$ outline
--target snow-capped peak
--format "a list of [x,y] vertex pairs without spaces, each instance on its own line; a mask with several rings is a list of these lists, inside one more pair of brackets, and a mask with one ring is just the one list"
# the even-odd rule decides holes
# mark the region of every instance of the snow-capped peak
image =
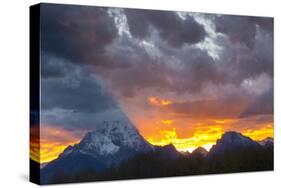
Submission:
[[65,150],[62,155],[63,156],[67,155],[73,151],[78,151],[81,153],[91,155],[95,157],[106,156],[111,155],[111,156],[118,152],[122,149],[124,149],[136,152],[142,152],[151,151],[154,147],[148,143],[139,133],[135,127],[127,120],[117,120],[115,121],[104,121],[102,125],[97,129],[93,131],[87,133],[80,143],[76,145],[72,148]]
[[95,132],[95,134],[91,133],[86,134],[86,135],[79,145],[81,146],[80,148],[80,152],[83,153],[97,153],[101,156],[112,154],[116,153],[119,149],[120,147],[114,144],[110,138],[106,135],[103,134],[99,132]]

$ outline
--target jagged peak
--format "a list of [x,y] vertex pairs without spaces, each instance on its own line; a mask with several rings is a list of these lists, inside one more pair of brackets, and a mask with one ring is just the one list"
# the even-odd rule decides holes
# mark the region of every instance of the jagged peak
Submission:
[[90,132],[89,133],[89,134],[97,132],[107,133],[116,131],[125,130],[130,130],[137,131],[136,129],[128,119],[115,119],[117,120],[110,121],[106,120],[102,122],[100,126],[99,126],[94,130]]
[[215,145],[213,145],[209,152],[209,154],[210,156],[220,154],[226,151],[232,151],[243,148],[260,149],[260,147],[261,147],[259,143],[246,136],[245,136],[238,132],[232,131],[227,131],[229,132],[225,132],[220,139],[218,139]]
[[225,132],[221,137],[221,139],[219,139],[218,138],[217,143],[226,143],[243,142],[245,143],[250,142],[255,142],[252,139],[246,136],[245,136],[238,132],[232,131],[227,131],[229,132]]
[[126,119],[111,121],[105,121],[99,126],[94,130],[87,133],[85,135],[80,142],[81,143],[76,144],[74,149],[72,148],[66,149],[61,156],[65,156],[69,154],[73,151],[92,155],[96,157],[101,156],[113,155],[118,152],[121,148],[126,149],[133,151],[148,151],[153,150],[153,146],[148,143],[139,133],[136,128],[132,125],[130,121]]
[[240,138],[238,139],[243,138],[247,138],[245,136],[238,132],[234,131],[229,131],[225,132],[222,136],[222,139],[231,138],[231,139],[235,139]]

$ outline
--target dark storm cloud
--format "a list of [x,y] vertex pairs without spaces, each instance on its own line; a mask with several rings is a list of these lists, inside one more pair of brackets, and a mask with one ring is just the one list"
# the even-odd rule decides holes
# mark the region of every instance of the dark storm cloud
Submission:
[[105,47],[110,44],[117,35],[117,30],[113,19],[109,17],[106,8],[88,7],[81,7],[62,5],[49,5],[43,4],[41,11],[41,32],[42,48],[41,69],[42,81],[41,100],[42,113],[41,124],[60,126],[69,129],[79,129],[90,130],[98,126],[105,120],[125,117],[116,102],[108,91],[104,87],[102,81],[96,79],[92,72],[92,68],[88,66],[90,64],[95,66],[100,65],[107,67],[112,66],[112,58],[105,58]]
[[190,48],[181,52],[178,56],[183,64],[182,70],[174,76],[179,79],[174,80],[173,86],[179,91],[183,92],[188,91],[192,93],[200,92],[202,88],[208,84],[225,84],[225,73],[216,67],[221,65],[216,63],[212,57],[207,53],[207,51],[196,48]]
[[[174,55],[168,54],[161,54],[155,58],[150,56],[144,48],[131,41],[123,39],[114,45],[119,46],[125,46],[124,48],[120,47],[118,49],[114,49],[109,56],[112,56],[113,62],[119,64],[123,63],[128,66],[119,67],[114,69],[105,67],[96,68],[97,74],[111,82],[115,92],[118,91],[123,97],[133,97],[141,91],[145,89],[151,89],[160,92],[173,92],[179,94],[188,91],[192,93],[200,91],[202,87],[209,83],[215,84],[224,82],[224,77],[223,72],[219,72],[216,68],[217,66],[212,57],[210,57],[206,51],[198,48],[189,47],[171,52]],[[179,63],[179,65],[175,65],[175,63]]]
[[68,75],[66,74],[72,74],[75,69],[76,68],[74,64],[62,58],[56,57],[47,53],[46,53],[43,51],[42,50],[41,57],[41,74],[42,78],[46,79],[50,78],[54,79],[55,78],[59,79],[64,77]]
[[264,30],[268,32],[272,37],[273,35],[273,28],[274,30],[273,25],[274,24],[273,20],[274,22],[273,18],[267,17],[250,17],[252,21],[253,22],[257,24],[259,26]]
[[[117,33],[117,29],[127,29],[114,24],[114,18],[108,15],[107,9],[92,7],[80,7],[43,5],[42,10],[42,96],[43,122],[47,124],[57,124],[73,130],[77,126],[83,129],[90,129],[95,124],[109,118],[125,117],[112,95],[102,87],[110,85],[110,92],[117,93],[126,98],[137,97],[149,93],[171,93],[178,97],[187,93],[195,96],[211,85],[219,86],[234,85],[238,89],[245,80],[254,80],[262,74],[267,74],[271,79],[273,75],[273,42],[272,19],[228,16],[221,16],[210,20],[215,22],[216,32],[227,34],[216,36],[212,43],[220,47],[219,58],[215,59],[211,56],[206,48],[199,48],[196,44],[203,42],[205,38],[209,37],[202,25],[195,21],[193,17],[187,15],[185,19],[181,19],[175,12],[126,9],[124,13],[128,22],[130,35]],[[253,93],[251,97],[243,90],[238,96],[230,95],[224,90],[221,95],[229,98],[195,101],[183,103],[175,103],[170,106],[174,113],[197,117],[238,117],[243,110],[245,115],[268,113],[273,104],[268,95],[259,98]],[[252,110],[262,105],[252,101],[266,101],[269,106],[266,110],[257,112]],[[113,16],[121,16],[123,10]]]
[[[255,44],[252,49],[242,45],[233,45],[227,41],[226,37],[219,37],[217,43],[223,47],[221,51],[219,60],[217,60],[220,65],[219,68],[221,70],[227,75],[224,80],[229,83],[234,83],[232,84],[240,85],[243,80],[248,79],[254,79],[263,74],[266,74],[271,77],[273,76],[273,39],[271,35],[268,35],[268,32],[259,28],[255,32],[254,40]],[[247,20],[247,17],[242,17]]]
[[43,53],[41,72],[43,73],[41,81],[41,124],[45,125],[62,127],[68,130],[76,129],[89,131],[102,125],[102,122],[106,120],[117,120],[121,118],[126,118],[125,114],[122,111],[113,97],[105,88],[102,81],[98,80],[89,70],[88,65],[80,64],[74,64],[63,59],[47,55]]
[[[68,6],[56,8],[43,7],[44,18],[42,22],[43,48],[46,52],[69,60],[76,63],[90,63],[95,74],[112,81],[114,86],[125,96],[132,97],[141,88],[154,88],[160,91],[170,91],[180,93],[187,92],[198,92],[209,83],[216,84],[233,83],[239,85],[244,79],[253,78],[264,72],[272,75],[272,37],[265,42],[264,32],[260,37],[256,24],[268,33],[271,27],[270,20],[253,17],[239,17],[220,16],[215,19],[216,30],[235,37],[248,46],[254,41],[256,45],[249,49],[231,46],[224,41],[219,44],[223,50],[220,62],[216,61],[204,50],[195,47],[177,48],[185,43],[193,44],[201,41],[207,36],[203,26],[196,22],[193,17],[187,15],[184,21],[174,12],[128,9],[124,10],[131,34],[135,37],[144,39],[154,31],[159,33],[161,40],[167,41],[170,45],[158,44],[155,37],[148,38],[160,51],[157,58],[153,58],[147,51],[132,39],[125,36],[117,36],[117,31],[112,17],[109,16],[105,8],[81,7],[74,9]],[[70,65],[61,66],[59,62],[55,64],[47,60],[48,65],[42,75],[46,77],[51,76],[55,77],[68,73]],[[182,69],[175,69],[168,64],[174,64],[173,60],[180,62]],[[243,28],[247,32],[240,32]],[[268,45],[265,49],[264,44]]]
[[72,77],[67,77],[60,80],[54,79],[46,79],[42,80],[41,94],[42,100],[42,109],[49,109],[58,108],[77,111],[80,112],[91,112],[93,113],[106,110],[112,108],[116,108],[116,103],[108,93],[91,77],[79,77],[79,74],[77,78],[74,74]]
[[[154,52],[158,58],[153,58],[145,52],[145,50],[136,45],[131,47],[127,52],[117,53],[132,57],[128,62],[135,62],[124,70],[112,71],[113,83],[124,93],[133,96],[136,91],[146,88],[153,88],[158,91],[170,91],[178,94],[186,92],[193,93],[199,93],[206,85],[211,84],[221,85],[228,84],[233,84],[239,87],[243,81],[249,79],[254,80],[262,74],[266,74],[272,77],[273,73],[273,37],[272,18],[268,18],[236,16],[220,16],[214,20],[217,27],[217,32],[225,31],[229,36],[238,41],[237,43],[228,42],[226,36],[218,36],[213,42],[221,48],[219,59],[213,59],[207,51],[193,46],[185,46],[177,48],[158,41],[166,39],[160,33],[160,40],[156,37],[145,38],[152,32],[151,27],[155,27],[159,32],[163,29],[167,32],[171,32],[171,36],[180,36],[172,29],[178,29],[177,26],[170,25],[171,18],[164,19],[166,16],[181,19],[173,12],[160,12],[132,10],[125,10],[131,33],[134,36],[151,42],[161,53]],[[128,41],[119,45],[130,46],[131,41]],[[115,63],[118,62],[118,58],[114,58]],[[181,29],[182,32],[188,33],[188,31]],[[171,22],[182,25],[176,21]],[[129,54],[136,54],[135,56],[127,55]],[[173,63],[176,67],[170,66]],[[211,20],[215,17],[210,16]],[[130,77],[129,81],[126,77]]]
[[95,113],[85,112],[74,111],[61,109],[53,109],[51,110],[43,110],[41,114],[41,124],[49,126],[62,127],[67,130],[84,130],[88,131],[93,130],[102,126],[105,121],[114,121],[127,118],[125,114],[119,109],[111,109]]
[[184,43],[193,44],[197,43],[205,39],[206,33],[203,26],[194,20],[194,18],[190,16],[186,16],[184,20],[181,19],[176,13],[177,12],[167,11],[141,10],[132,9],[125,9],[125,12],[127,19],[130,31],[133,36],[139,38],[144,38],[151,34],[151,27],[157,30],[163,40],[167,41],[171,45],[175,47],[181,47]]
[[113,20],[109,16],[106,8],[102,8],[86,6],[76,7],[78,6],[59,5],[43,4],[41,8],[41,33],[42,49],[47,52],[69,60],[73,62],[84,63],[102,64],[102,57],[104,54],[105,46],[111,43],[118,33]]
[[215,25],[216,31],[217,32],[223,33],[229,36],[230,40],[235,43],[236,42],[244,43],[247,47],[252,48],[254,47],[255,43],[255,38],[256,34],[257,26],[259,26],[263,29],[269,32],[272,37],[273,27],[273,19],[271,18],[250,17],[248,16],[239,16],[223,15],[221,16],[217,16],[214,21]]
[[240,117],[243,117],[241,118],[252,116],[266,114],[266,115],[271,114],[273,114],[273,88],[271,87],[270,89],[263,93],[259,96],[241,113]]

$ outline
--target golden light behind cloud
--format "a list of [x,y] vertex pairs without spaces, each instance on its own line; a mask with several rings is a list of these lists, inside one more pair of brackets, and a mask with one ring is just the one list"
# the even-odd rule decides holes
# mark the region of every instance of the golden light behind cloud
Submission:
[[171,101],[167,99],[161,99],[157,97],[153,96],[149,97],[148,100],[149,104],[156,106],[166,106],[172,104],[172,101]]

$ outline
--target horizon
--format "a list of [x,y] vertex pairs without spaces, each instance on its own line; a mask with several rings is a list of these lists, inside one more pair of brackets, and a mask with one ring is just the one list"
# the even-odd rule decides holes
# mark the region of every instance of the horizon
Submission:
[[[201,147],[202,148],[204,148],[208,153],[212,147],[212,146],[216,145],[216,142],[207,144],[205,146],[203,145],[196,146],[191,148],[183,148],[183,149],[175,147],[176,146],[172,143],[162,144],[159,145],[151,143],[145,138],[143,138],[147,141],[152,145],[155,146],[166,146],[172,144],[178,152],[183,153],[187,152],[191,153],[195,150]],[[67,147],[77,145],[75,144],[79,144],[84,137],[85,135],[80,140],[72,144],[64,146],[65,147],[60,148],[60,150],[56,152],[56,154],[49,158],[42,159],[40,160],[33,158],[31,159],[41,164],[47,164],[58,158],[60,154],[62,154]],[[225,131],[227,132],[223,132],[222,134],[216,141],[220,139],[221,139],[222,135],[228,132],[234,132],[242,134],[242,135],[251,139],[257,142],[262,141],[269,138],[273,139],[275,138],[268,136],[270,137],[264,137],[266,138],[256,140],[252,138],[249,136],[243,134],[239,132],[233,131]],[[91,130],[90,132],[92,132]]]

